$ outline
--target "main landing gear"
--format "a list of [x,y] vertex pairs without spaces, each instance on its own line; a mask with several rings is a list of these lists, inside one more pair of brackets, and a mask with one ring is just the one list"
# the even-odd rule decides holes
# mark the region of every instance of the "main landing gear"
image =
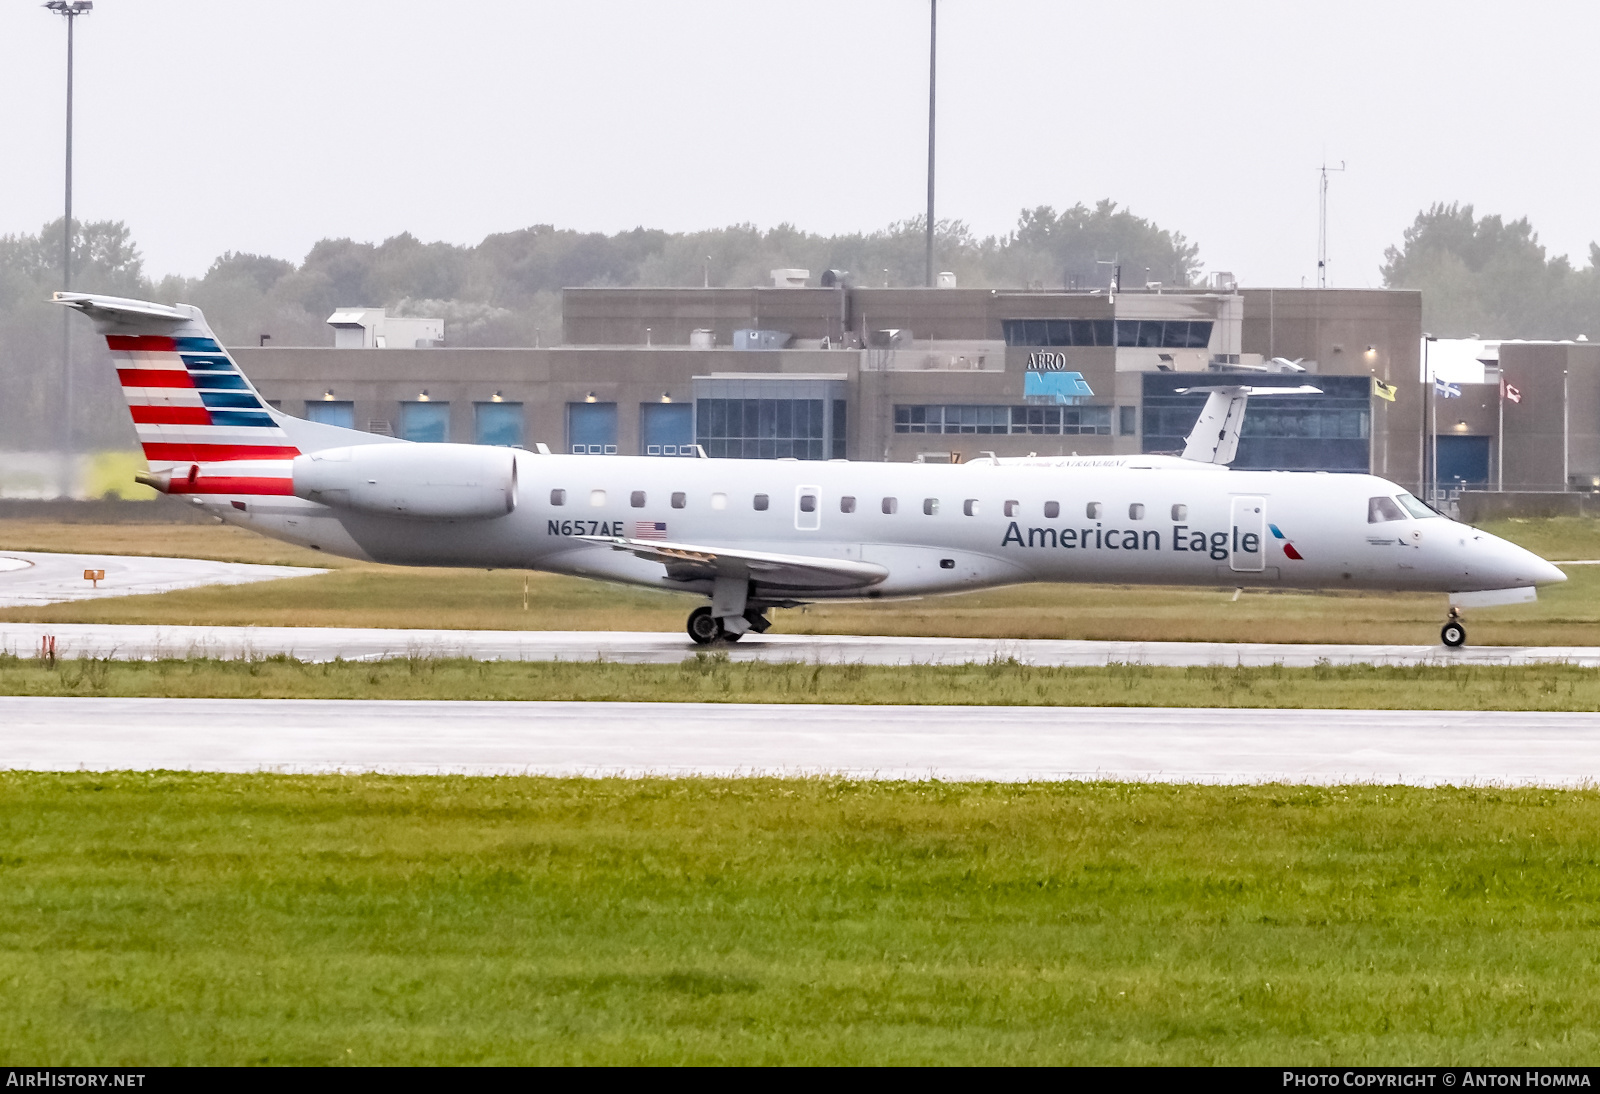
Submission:
[[1461,620],[1459,608],[1452,606],[1449,611],[1448,619],[1441,631],[1441,638],[1445,646],[1452,648],[1459,648],[1465,643],[1467,635],[1465,627]]
[[735,642],[747,632],[764,633],[771,625],[762,609],[750,609],[737,616],[719,618],[714,615],[712,606],[701,606],[689,614],[686,629],[689,636],[697,645],[709,645],[718,641]]

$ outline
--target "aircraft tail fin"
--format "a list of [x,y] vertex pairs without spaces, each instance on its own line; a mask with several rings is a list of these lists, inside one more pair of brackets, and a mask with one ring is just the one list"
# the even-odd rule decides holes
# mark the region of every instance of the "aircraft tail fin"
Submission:
[[1206,403],[1186,440],[1183,458],[1204,463],[1229,464],[1236,456],[1240,431],[1248,399],[1247,389],[1240,387],[1210,389]]
[[215,337],[198,308],[185,304],[170,305],[76,292],[56,292],[53,300],[88,316],[107,343],[148,464],[157,472],[206,463],[292,459],[301,453],[270,408]]

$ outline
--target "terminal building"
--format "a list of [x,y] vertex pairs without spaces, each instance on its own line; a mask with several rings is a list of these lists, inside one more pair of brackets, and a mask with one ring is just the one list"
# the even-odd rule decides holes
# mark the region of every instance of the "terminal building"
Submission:
[[[289,413],[413,440],[536,446],[580,454],[913,461],[964,461],[981,455],[1170,453],[1180,451],[1206,396],[1188,389],[1221,384],[1318,387],[1321,394],[1252,399],[1234,467],[1321,471],[1373,471],[1421,492],[1433,477],[1432,386],[1422,384],[1421,294],[1394,290],[1236,288],[1222,275],[1209,288],[1075,291],[865,288],[782,269],[771,288],[583,288],[564,291],[562,344],[546,348],[457,348],[446,330],[424,325],[379,340],[376,308],[340,308],[337,345],[328,348],[244,347],[232,350],[266,397]],[[1443,489],[1600,490],[1600,344],[1504,342],[1478,382],[1437,406],[1438,472]],[[1521,402],[1500,405],[1501,376],[1520,391]],[[1260,371],[1275,359],[1296,363],[1303,371]]]

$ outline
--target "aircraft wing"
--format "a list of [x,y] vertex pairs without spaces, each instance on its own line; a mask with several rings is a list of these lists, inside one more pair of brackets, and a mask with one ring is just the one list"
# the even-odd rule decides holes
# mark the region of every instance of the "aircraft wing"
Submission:
[[714,579],[718,577],[743,576],[766,586],[796,591],[850,589],[878,584],[890,576],[886,567],[862,561],[781,554],[728,548],[600,536],[581,536],[576,538],[630,552],[639,558],[662,563],[666,568],[668,577],[677,580]]

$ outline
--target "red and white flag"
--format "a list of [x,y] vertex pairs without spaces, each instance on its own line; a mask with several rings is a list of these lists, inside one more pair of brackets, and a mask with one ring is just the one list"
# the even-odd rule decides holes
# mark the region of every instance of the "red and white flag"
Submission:
[[1501,397],[1506,400],[1515,403],[1520,403],[1522,397],[1519,389],[1503,379],[1501,381]]

